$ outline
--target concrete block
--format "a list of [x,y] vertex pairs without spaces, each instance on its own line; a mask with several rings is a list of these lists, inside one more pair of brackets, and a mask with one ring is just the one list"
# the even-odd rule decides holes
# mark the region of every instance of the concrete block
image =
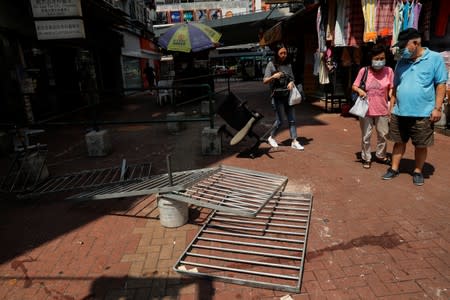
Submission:
[[[208,116],[210,113],[209,100],[205,100],[201,102],[201,115],[206,116]],[[214,107],[215,103],[213,99],[212,102],[213,109],[214,111]]]
[[[169,122],[167,123],[168,131],[171,133],[177,133],[181,131],[186,128],[186,123],[184,122]],[[169,120],[173,120],[184,119],[185,117],[185,113],[183,112],[174,112],[172,113],[168,113],[166,119]]]
[[102,130],[98,131],[92,131],[86,134],[85,137],[87,148],[88,156],[98,157],[96,156],[106,156],[112,152],[112,148],[110,135],[108,130]]
[[218,128],[215,128],[205,127],[202,132],[201,143],[202,141],[202,154],[205,155],[221,155],[222,153],[222,135]]

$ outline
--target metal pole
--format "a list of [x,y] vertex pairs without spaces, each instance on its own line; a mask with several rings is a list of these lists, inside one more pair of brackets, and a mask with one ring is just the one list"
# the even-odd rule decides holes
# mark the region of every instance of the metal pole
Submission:
[[169,186],[173,186],[173,181],[172,177],[171,164],[170,154],[169,153],[166,157],[167,169],[169,184]]
[[209,109],[210,127],[212,130],[214,127],[214,107],[212,93],[211,88],[208,84],[207,86],[208,91]]

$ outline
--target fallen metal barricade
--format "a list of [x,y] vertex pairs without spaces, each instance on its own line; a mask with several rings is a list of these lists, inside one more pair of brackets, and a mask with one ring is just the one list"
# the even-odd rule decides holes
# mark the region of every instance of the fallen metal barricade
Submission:
[[[300,292],[312,204],[312,194],[282,193],[275,194],[255,218],[241,217],[218,211],[214,211],[197,235],[180,257],[174,266],[174,271],[188,275],[216,279],[237,284],[268,288],[296,293]],[[229,199],[223,199],[223,205],[227,203]]]
[[38,183],[48,177],[48,171],[45,164],[46,160],[47,150],[38,148],[37,150],[28,151],[28,150],[17,152],[11,164],[5,177],[2,178],[0,182],[0,191],[8,193],[24,193],[33,190]]
[[93,191],[83,192],[65,199],[78,201],[91,200],[98,200],[119,198],[137,196],[142,196],[157,193],[167,192],[186,189],[190,185],[216,171],[217,171],[217,168],[207,168],[195,170],[178,172],[158,175],[155,175],[145,180],[136,183],[118,184]]
[[275,194],[282,191],[287,183],[287,177],[228,166],[220,166],[217,171],[213,173],[184,190],[176,191],[170,193],[164,194],[164,197],[171,200],[175,200],[230,213],[243,216],[255,216]]
[[24,194],[18,196],[21,198],[28,198],[37,197],[45,194],[82,189],[91,189],[118,184],[139,181],[146,179],[150,177],[152,163],[146,163],[127,165],[126,160],[123,158],[121,165],[117,167],[95,169],[66,174],[59,176],[50,177],[36,186],[33,190]]

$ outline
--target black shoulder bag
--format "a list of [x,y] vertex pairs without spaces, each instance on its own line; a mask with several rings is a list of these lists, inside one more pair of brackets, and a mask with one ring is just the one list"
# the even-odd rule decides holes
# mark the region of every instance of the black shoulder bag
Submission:
[[[290,92],[287,87],[290,81],[289,80],[289,76],[283,73],[283,75],[279,79],[275,80],[273,87],[273,97],[276,98],[286,98],[289,96],[289,92]],[[277,72],[279,72],[278,67],[274,65]]]
[[[368,72],[368,67],[365,67],[365,70],[362,78],[360,82],[359,88],[365,91],[366,91],[366,83]],[[354,104],[359,96],[360,95],[356,92],[352,92],[352,104]]]

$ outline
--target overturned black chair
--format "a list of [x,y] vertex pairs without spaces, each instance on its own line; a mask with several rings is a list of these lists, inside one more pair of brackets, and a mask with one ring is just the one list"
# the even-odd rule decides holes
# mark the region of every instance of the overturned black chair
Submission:
[[242,156],[247,156],[254,158],[261,143],[266,142],[267,144],[267,138],[270,132],[270,129],[261,137],[254,132],[253,127],[264,117],[260,113],[250,110],[247,106],[246,101],[243,101],[232,92],[231,91],[224,97],[220,98],[217,102],[216,110],[217,114],[225,120],[227,124],[237,131],[234,135],[224,127],[222,130],[232,137],[230,144],[232,146],[238,144],[246,137],[255,138],[256,142],[253,146],[241,153]]

